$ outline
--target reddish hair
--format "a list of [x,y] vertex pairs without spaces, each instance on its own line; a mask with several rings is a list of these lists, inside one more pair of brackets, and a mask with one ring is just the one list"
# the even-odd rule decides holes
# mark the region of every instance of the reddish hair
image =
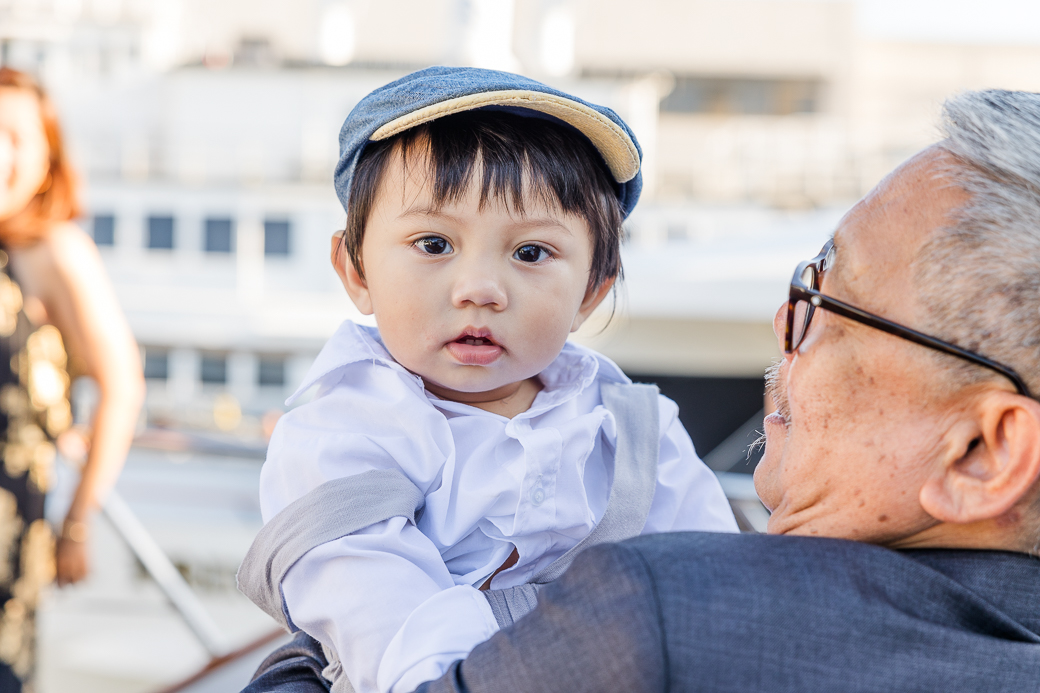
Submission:
[[26,73],[0,66],[0,88],[15,88],[29,91],[36,96],[39,106],[41,122],[49,149],[48,185],[40,192],[35,195],[14,223],[0,223],[0,243],[11,245],[23,245],[30,244],[46,236],[56,223],[67,221],[79,216],[81,212],[79,201],[79,181],[66,155],[56,110],[52,102],[38,82]]

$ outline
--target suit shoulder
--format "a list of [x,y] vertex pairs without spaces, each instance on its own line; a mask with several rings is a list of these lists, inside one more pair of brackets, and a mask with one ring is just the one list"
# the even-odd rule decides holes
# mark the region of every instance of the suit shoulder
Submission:
[[601,604],[612,606],[605,612],[629,609],[647,613],[657,610],[657,605],[653,587],[653,577],[644,558],[639,551],[623,543],[610,543],[593,546],[581,552],[567,570],[559,579],[549,583],[539,596],[539,602],[572,603],[599,613]]
[[645,563],[639,553],[624,545],[607,544],[591,547],[579,555],[566,573],[539,593],[537,609],[476,648],[461,668],[467,692],[511,690],[547,693],[589,693],[608,691],[665,691],[667,669],[660,608]]
[[782,559],[792,555],[811,556],[826,560],[877,560],[881,559],[906,560],[898,553],[889,549],[856,541],[829,538],[705,532],[675,532],[644,535],[624,541],[620,545],[636,550],[651,566],[659,560],[673,560],[680,555],[692,558],[700,556],[707,560],[722,556],[732,561],[740,562],[744,559],[774,557]]
[[645,563],[647,573],[658,583],[673,581],[688,584],[697,584],[708,591],[760,589],[763,584],[784,585],[784,589],[791,589],[796,583],[819,584],[822,577],[844,576],[837,584],[846,584],[852,576],[860,574],[867,565],[873,573],[919,569],[920,565],[897,552],[881,547],[848,540],[823,538],[701,532],[683,532],[640,536],[622,543],[623,547],[635,551]]

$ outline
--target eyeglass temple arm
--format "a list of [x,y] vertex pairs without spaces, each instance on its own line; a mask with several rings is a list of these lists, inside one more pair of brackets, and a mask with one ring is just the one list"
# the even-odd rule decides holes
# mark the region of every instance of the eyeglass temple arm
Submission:
[[805,298],[812,305],[824,308],[839,315],[856,320],[880,330],[922,345],[966,360],[988,368],[1006,377],[1013,383],[1020,394],[1035,399],[1021,376],[1011,369],[976,353],[946,342],[872,314],[836,299],[824,295],[817,291],[797,286],[798,291],[806,294]]

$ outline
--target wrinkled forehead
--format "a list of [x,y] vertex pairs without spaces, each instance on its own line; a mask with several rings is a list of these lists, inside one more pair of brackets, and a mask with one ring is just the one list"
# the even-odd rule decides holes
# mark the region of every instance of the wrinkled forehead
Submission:
[[825,290],[833,292],[865,308],[886,311],[891,316],[909,312],[892,305],[910,303],[904,299],[913,296],[913,268],[921,246],[952,221],[952,215],[967,200],[967,193],[951,180],[949,156],[938,147],[930,147],[908,160],[884,179],[845,215],[835,231],[833,260],[827,273]]

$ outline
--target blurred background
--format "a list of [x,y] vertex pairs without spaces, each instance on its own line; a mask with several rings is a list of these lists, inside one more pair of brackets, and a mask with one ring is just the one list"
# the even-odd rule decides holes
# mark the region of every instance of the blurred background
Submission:
[[[756,459],[745,451],[762,416],[762,371],[779,354],[770,324],[796,263],[815,254],[847,207],[899,162],[934,139],[941,100],[962,89],[997,87],[1040,91],[1040,4],[1032,0],[639,0],[0,0],[0,62],[39,76],[58,105],[75,161],[87,184],[85,227],[97,243],[144,355],[148,392],[138,438],[118,490],[193,589],[231,649],[268,632],[273,624],[234,590],[234,571],[261,522],[255,492],[267,436],[314,356],[344,318],[360,319],[327,262],[330,235],[346,221],[331,186],[339,125],[364,94],[415,69],[435,64],[462,64],[518,71],[616,110],[635,130],[644,150],[644,198],[627,224],[624,286],[612,321],[609,308],[575,338],[604,352],[638,380],[655,382],[678,403],[698,451],[724,479],[727,490],[749,526],[762,528],[766,516],[748,483]],[[98,521],[93,575],[86,583],[50,594],[40,621],[41,670],[36,691],[155,692],[205,666],[209,656],[113,529]],[[75,418],[88,421],[94,401],[92,385],[82,379],[73,386]],[[60,487],[49,512],[61,518]]]

